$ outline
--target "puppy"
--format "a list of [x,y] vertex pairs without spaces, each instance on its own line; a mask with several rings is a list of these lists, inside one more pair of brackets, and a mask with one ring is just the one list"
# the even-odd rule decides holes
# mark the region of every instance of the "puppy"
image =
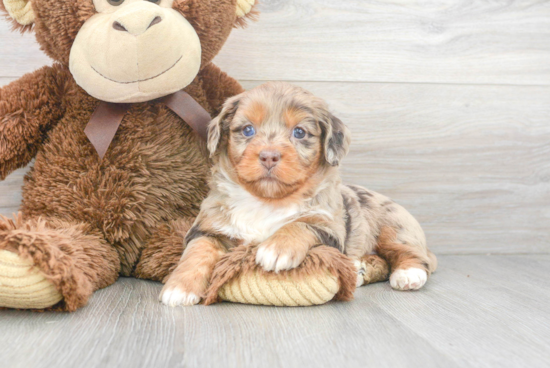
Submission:
[[391,268],[390,284],[397,290],[415,290],[422,287],[436,267],[436,258],[427,248],[424,234],[418,222],[403,208],[385,196],[358,186],[342,184],[337,167],[347,153],[350,143],[350,133],[344,124],[329,112],[325,102],[301,88],[284,83],[268,83],[228,100],[219,116],[212,121],[209,127],[208,148],[214,163],[209,195],[202,204],[200,213],[185,239],[186,247],[179,264],[168,280],[160,296],[162,303],[172,306],[197,304],[205,294],[214,266],[223,255],[239,244],[257,246],[256,262],[266,270],[277,272],[298,267],[305,258],[310,248],[321,244],[337,248],[353,259],[358,271],[357,286],[363,285],[363,274],[366,266],[362,258],[375,252],[387,261]]

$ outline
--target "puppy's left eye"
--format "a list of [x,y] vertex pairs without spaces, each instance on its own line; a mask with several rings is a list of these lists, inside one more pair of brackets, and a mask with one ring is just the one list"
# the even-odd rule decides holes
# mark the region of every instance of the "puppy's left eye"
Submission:
[[247,137],[251,137],[255,135],[256,132],[255,129],[252,125],[248,125],[244,127],[242,131],[243,135]]
[[303,139],[305,137],[306,133],[306,131],[304,129],[300,128],[295,128],[293,132],[294,137],[298,139]]

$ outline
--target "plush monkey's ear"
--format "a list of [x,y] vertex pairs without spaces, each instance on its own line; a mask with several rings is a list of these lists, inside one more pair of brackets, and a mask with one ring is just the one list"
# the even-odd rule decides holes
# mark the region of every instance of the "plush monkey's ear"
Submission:
[[29,30],[32,26],[34,22],[35,16],[32,7],[32,0],[1,0],[0,7],[4,9],[13,20],[16,29]]
[[348,129],[341,120],[334,116],[330,112],[326,111],[323,116],[320,122],[324,133],[324,144],[325,158],[328,164],[332,166],[338,166],[340,162],[348,153],[351,141],[351,135]]
[[239,27],[246,27],[246,19],[257,20],[258,12],[255,8],[259,0],[237,0],[237,7],[236,11],[237,19],[235,25]]
[[214,157],[217,152],[219,151],[223,137],[227,133],[230,124],[238,108],[242,94],[233,97],[229,99],[224,103],[223,108],[220,114],[210,122],[208,129],[207,147],[210,153],[210,157]]

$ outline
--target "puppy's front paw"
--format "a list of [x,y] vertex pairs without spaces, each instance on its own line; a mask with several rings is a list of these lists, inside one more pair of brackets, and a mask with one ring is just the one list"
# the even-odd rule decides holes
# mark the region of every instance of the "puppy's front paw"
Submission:
[[286,247],[281,247],[274,243],[272,244],[264,244],[259,246],[256,256],[256,263],[262,266],[267,271],[274,271],[277,273],[283,270],[289,270],[297,267],[302,263],[305,258],[305,253],[294,251],[290,248]]
[[189,306],[198,304],[200,302],[201,298],[194,294],[190,292],[186,292],[181,289],[177,287],[170,287],[162,290],[161,294],[159,298],[162,303],[166,305],[171,307],[182,306]]
[[202,290],[197,282],[191,282],[188,277],[179,273],[179,266],[169,278],[162,290],[159,299],[165,305],[173,307],[180,306],[189,306],[198,304],[201,299],[200,295],[200,290]]
[[426,283],[428,276],[425,270],[418,268],[410,268],[408,269],[398,269],[393,272],[390,277],[390,284],[394,289],[399,290],[417,290],[421,288]]

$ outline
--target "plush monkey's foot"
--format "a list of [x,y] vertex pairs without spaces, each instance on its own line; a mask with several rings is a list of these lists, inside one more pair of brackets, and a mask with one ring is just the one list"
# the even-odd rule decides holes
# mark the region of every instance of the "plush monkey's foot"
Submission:
[[101,238],[98,231],[85,224],[75,224],[53,219],[26,219],[20,214],[11,219],[0,216],[0,307],[27,309],[51,309],[61,311],[73,311],[85,305],[94,290],[110,285],[117,279],[120,268],[120,259],[116,250]]
[[256,254],[254,248],[242,245],[236,248],[223,257],[215,268],[205,301],[206,305],[222,300],[247,304],[285,306],[307,306],[323,304],[331,300],[338,300],[347,301],[353,299],[353,292],[355,291],[356,273],[352,260],[335,249],[327,246],[319,246],[310,250],[305,259],[298,267],[277,273],[266,270],[256,263]]
[[32,259],[24,259],[15,253],[5,250],[0,250],[0,307],[24,309],[44,309],[52,306],[61,301],[63,297],[57,290],[54,284],[46,279],[46,278],[34,265]]

